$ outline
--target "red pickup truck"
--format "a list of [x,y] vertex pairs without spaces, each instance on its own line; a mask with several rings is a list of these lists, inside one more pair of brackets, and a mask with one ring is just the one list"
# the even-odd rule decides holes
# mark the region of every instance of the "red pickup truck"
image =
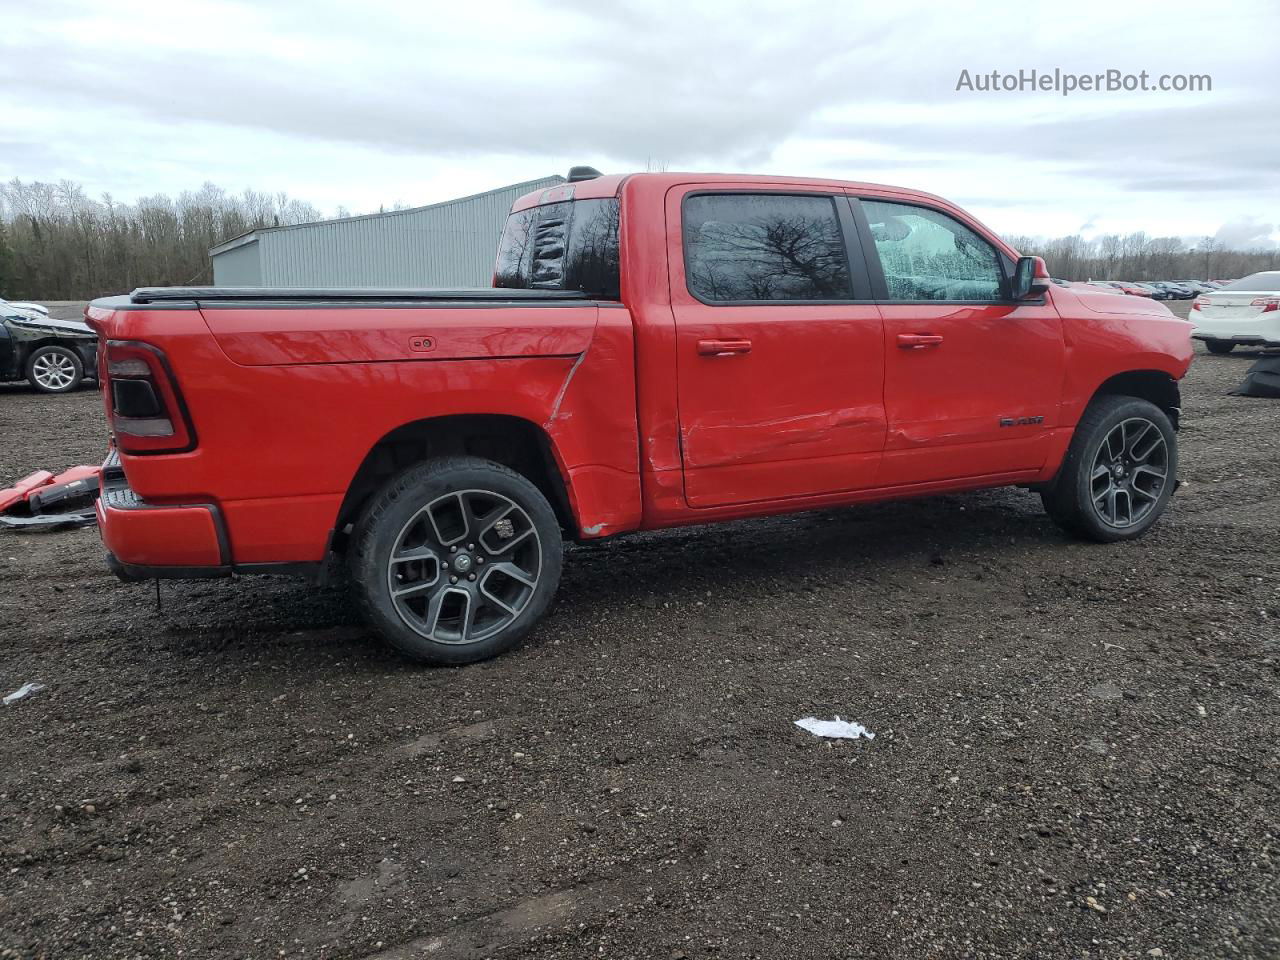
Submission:
[[1154,302],[1053,286],[1042,261],[1018,254],[964,211],[935,196],[895,187],[814,179],[665,173],[598,177],[588,173],[517,201],[501,238],[493,289],[448,291],[159,288],[93,301],[85,313],[101,340],[101,382],[113,437],[97,514],[112,568],[125,578],[212,576],[285,571],[316,574],[343,557],[373,626],[396,648],[425,662],[457,664],[494,656],[518,642],[545,612],[561,575],[562,540],[1012,484],[1038,491],[1051,517],[1074,534],[1104,542],[1137,538],[1159,518],[1176,486],[1179,383],[1191,360],[1190,326]]

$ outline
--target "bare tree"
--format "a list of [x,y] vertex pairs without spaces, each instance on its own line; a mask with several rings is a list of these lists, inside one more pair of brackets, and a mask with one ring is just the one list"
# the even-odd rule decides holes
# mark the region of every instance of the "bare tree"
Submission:
[[236,198],[211,182],[175,198],[164,195],[140,198],[134,205],[119,204],[109,193],[96,201],[88,197],[80,184],[65,180],[55,184],[14,180],[0,186],[0,296],[18,299],[81,299],[129,290],[140,285],[178,285],[212,280],[208,249],[222,241],[262,226],[320,220],[320,213],[311,205],[282,194],[268,195],[248,191]]
[[1133,280],[1228,279],[1275,268],[1280,261],[1280,250],[1274,248],[1245,251],[1229,250],[1218,239],[1206,237],[1191,249],[1178,237],[1148,237],[1145,233],[1136,232],[1125,236],[1111,234],[1089,242],[1078,236],[1046,240],[1024,237],[1009,238],[1011,245],[1023,254],[1043,256],[1054,277],[1071,280],[1110,279]]

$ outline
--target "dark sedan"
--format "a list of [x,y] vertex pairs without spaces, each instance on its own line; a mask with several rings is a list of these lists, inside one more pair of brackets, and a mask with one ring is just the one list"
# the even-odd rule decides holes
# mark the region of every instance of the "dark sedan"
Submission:
[[97,337],[88,326],[80,322],[57,320],[25,310],[0,308],[0,381],[29,381],[35,390],[46,393],[66,393],[77,389],[85,377],[97,378]]

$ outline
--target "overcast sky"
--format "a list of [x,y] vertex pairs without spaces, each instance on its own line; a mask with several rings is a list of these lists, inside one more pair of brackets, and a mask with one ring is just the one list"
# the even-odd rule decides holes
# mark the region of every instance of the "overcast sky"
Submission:
[[[0,178],[81,181],[92,196],[107,192],[122,200],[216,183],[228,189],[283,190],[329,211],[432,202],[590,164],[609,172],[642,170],[650,163],[672,170],[766,172],[870,180],[922,188],[952,198],[1006,235],[1145,231],[1154,235],[1217,235],[1237,246],[1280,244],[1280,6],[1273,0],[1143,3],[1071,0],[1049,15],[1028,4],[800,3],[682,2],[526,4],[308,0],[251,3],[175,0],[0,0]],[[955,90],[961,73],[1040,71],[1209,74],[1212,92],[979,93]]]

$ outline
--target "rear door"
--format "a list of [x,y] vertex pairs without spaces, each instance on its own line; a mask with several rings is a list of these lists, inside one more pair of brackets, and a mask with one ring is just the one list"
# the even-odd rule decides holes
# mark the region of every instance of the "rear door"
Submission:
[[1010,263],[992,243],[949,211],[922,204],[893,202],[867,196],[852,207],[868,254],[868,266],[884,320],[885,404],[888,429],[881,479],[886,486],[1022,472],[1041,468],[1047,456],[1052,429],[1058,425],[1065,356],[1061,321],[1050,300],[1012,301],[1007,297]]
[[671,294],[676,329],[679,420],[686,498],[691,507],[707,507],[807,496],[874,486],[885,435],[883,396],[883,333],[847,200],[836,192],[758,190],[702,184],[670,190],[667,209]]

